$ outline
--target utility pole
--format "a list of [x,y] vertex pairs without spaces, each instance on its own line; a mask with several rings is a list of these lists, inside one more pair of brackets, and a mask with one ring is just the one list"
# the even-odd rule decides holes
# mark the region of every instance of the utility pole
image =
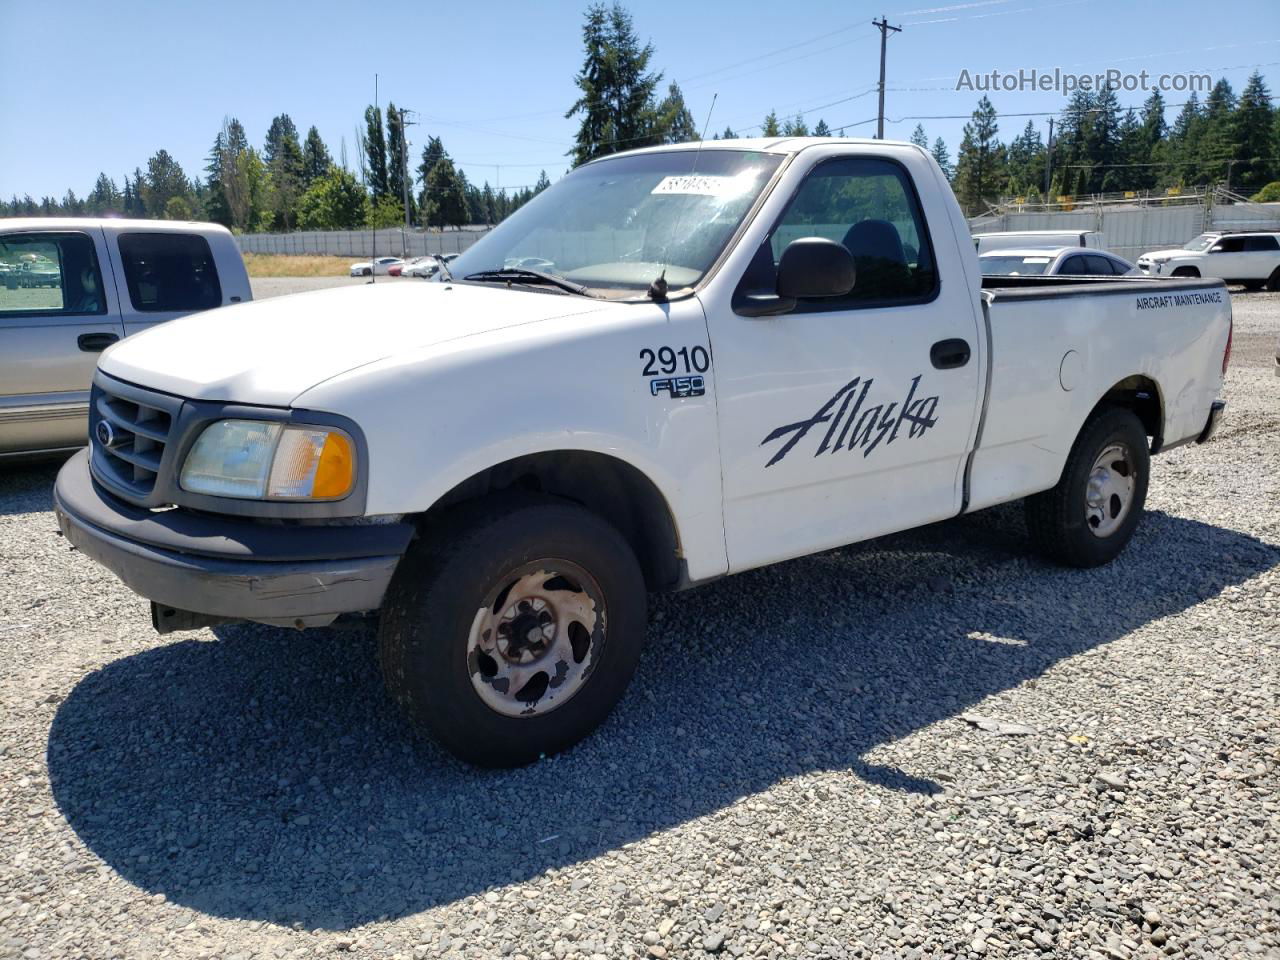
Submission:
[[1044,186],[1044,201],[1047,206],[1049,202],[1051,179],[1053,148],[1053,138],[1054,118],[1050,117],[1048,121],[1049,127],[1048,141],[1046,155],[1046,166]]
[[890,31],[899,32],[903,29],[899,26],[890,26],[882,14],[880,21],[873,20],[873,25],[877,27],[881,33],[879,95],[879,104],[877,128],[877,139],[884,140],[884,111],[885,89],[886,55],[887,38]]
[[415,124],[406,120],[405,116],[408,111],[404,108],[400,108],[398,112],[399,116],[400,136],[400,156],[404,211],[404,227],[402,231],[402,254],[407,257],[407,233],[410,228],[409,186],[409,180],[407,176],[406,151],[407,141],[407,127]]
[[[372,284],[376,282],[376,245],[377,235],[376,218],[372,233],[370,265],[370,276],[369,283]],[[381,120],[378,114],[378,75],[375,71],[375,119]],[[376,211],[376,204],[373,209]],[[372,178],[372,172],[369,177]]]

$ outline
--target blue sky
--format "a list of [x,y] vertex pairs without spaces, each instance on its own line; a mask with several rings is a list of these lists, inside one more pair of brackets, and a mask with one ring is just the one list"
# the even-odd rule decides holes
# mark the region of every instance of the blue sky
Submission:
[[[417,154],[428,133],[438,135],[474,183],[532,184],[543,167],[553,179],[564,172],[576,122],[562,116],[575,97],[583,2],[406,4],[335,2],[83,2],[35,3],[4,0],[0,53],[7,81],[0,89],[0,195],[86,193],[101,169],[117,180],[163,146],[193,175],[199,173],[224,115],[237,116],[259,147],[273,114],[288,112],[302,132],[315,123],[337,159],[344,137],[350,166],[356,167],[355,131],[379,75],[379,98],[420,112],[409,141]],[[916,0],[777,3],[752,0],[634,0],[629,5],[639,34],[655,45],[654,67],[680,84],[701,128],[714,94],[719,94],[709,126],[751,134],[772,107],[783,117],[803,110],[811,127],[821,117],[852,135],[873,135],[876,104],[879,35],[869,22],[882,13],[905,30],[889,40],[887,117],[968,114],[981,94],[953,89],[960,71],[1038,69],[1203,72],[1228,79],[1238,91],[1255,65],[1267,76],[1272,93],[1280,93],[1280,4],[1273,0],[1234,0],[1226,7],[1200,0]],[[991,96],[1000,113],[1058,110],[1065,99],[1055,92],[999,92]],[[944,137],[954,157],[964,120],[924,119],[928,137]],[[999,122],[1002,140],[1019,133],[1027,117],[1005,117]],[[887,123],[886,137],[907,139],[917,120]],[[1121,92],[1121,102],[1138,104],[1146,94]],[[1221,20],[1210,19],[1211,9],[1230,10]]]

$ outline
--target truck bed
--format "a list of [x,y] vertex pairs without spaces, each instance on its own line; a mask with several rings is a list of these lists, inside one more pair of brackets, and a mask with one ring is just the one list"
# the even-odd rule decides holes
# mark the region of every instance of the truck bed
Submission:
[[1104,390],[1122,385],[1158,399],[1162,420],[1149,431],[1165,448],[1200,433],[1220,385],[1222,360],[1230,332],[1231,302],[1222,280],[1083,277],[983,277],[981,297],[990,353],[988,360],[986,401],[970,474],[970,510],[1053,487],[1074,439]]

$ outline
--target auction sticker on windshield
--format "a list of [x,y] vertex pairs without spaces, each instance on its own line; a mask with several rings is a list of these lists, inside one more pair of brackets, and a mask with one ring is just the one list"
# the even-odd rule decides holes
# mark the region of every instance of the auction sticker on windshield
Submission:
[[756,178],[752,172],[747,171],[735,176],[703,175],[674,175],[664,177],[651,191],[651,195],[689,195],[722,197],[735,195],[744,192],[754,184]]

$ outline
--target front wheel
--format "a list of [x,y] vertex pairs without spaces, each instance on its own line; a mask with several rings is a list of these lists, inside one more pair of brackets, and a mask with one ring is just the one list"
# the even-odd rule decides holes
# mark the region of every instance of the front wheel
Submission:
[[1113,560],[1128,544],[1140,520],[1148,485],[1150,458],[1148,440],[1142,423],[1130,409],[1112,408],[1095,415],[1083,427],[1071,451],[1058,484],[1051,489],[1026,499],[1026,522],[1031,539],[1039,550],[1064,565],[1085,568],[1098,566]]
[[593,731],[621,698],[635,670],[646,633],[646,591],[640,567],[626,540],[607,522],[580,506],[547,498],[481,501],[463,507],[413,546],[400,565],[387,596],[379,629],[379,653],[386,686],[414,725],[463,761],[490,767],[516,767],[567,748]]
[[1271,274],[1266,282],[1266,289],[1270,292],[1280,292],[1280,267],[1277,267]]

